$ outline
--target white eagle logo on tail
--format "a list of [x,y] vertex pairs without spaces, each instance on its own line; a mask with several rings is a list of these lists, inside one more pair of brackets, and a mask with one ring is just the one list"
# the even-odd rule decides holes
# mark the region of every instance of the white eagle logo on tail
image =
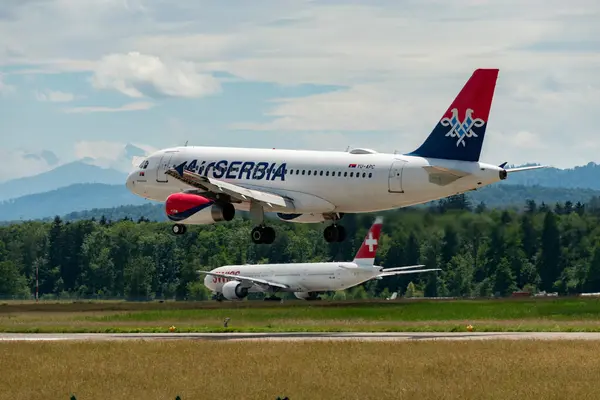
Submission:
[[480,118],[472,118],[473,109],[467,109],[465,113],[465,117],[463,121],[460,121],[457,108],[451,110],[452,114],[452,118],[445,117],[440,122],[442,126],[451,127],[451,129],[445,136],[459,139],[456,144],[457,148],[461,142],[464,148],[466,146],[465,139],[472,137],[479,137],[472,129],[474,127],[481,127],[486,123]]

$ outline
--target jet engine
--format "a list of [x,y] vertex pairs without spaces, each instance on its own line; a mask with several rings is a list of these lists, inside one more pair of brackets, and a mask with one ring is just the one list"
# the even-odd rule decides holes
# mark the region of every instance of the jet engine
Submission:
[[188,193],[174,193],[167,198],[165,204],[165,208],[167,216],[171,221],[181,222],[185,221],[186,224],[210,224],[223,221],[231,221],[235,215],[235,207],[230,203],[217,203],[212,200],[196,194]]
[[320,299],[317,292],[294,292],[295,297],[302,300],[320,300]]
[[232,301],[237,300],[241,300],[246,297],[247,297],[248,293],[248,288],[241,286],[241,281],[229,281],[222,286],[222,293],[224,297],[228,300]]

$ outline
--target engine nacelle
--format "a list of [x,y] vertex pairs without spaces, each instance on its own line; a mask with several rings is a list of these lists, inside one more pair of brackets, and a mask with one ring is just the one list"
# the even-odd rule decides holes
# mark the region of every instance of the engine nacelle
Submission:
[[230,203],[216,203],[212,200],[196,194],[186,193],[174,193],[167,198],[165,204],[165,208],[167,216],[171,221],[184,222],[187,224],[211,224],[223,221],[231,221],[235,215],[235,207]]
[[248,288],[241,286],[241,282],[237,281],[229,281],[222,286],[222,293],[225,298],[230,301],[237,300],[241,300],[246,297],[247,297],[248,293]]
[[294,292],[295,297],[302,300],[316,300],[318,297],[318,293],[316,292]]
[[[333,220],[333,214],[314,213],[294,214],[277,213],[277,217],[282,221],[298,223],[315,223]],[[339,220],[343,218],[344,213],[337,213],[337,219]]]

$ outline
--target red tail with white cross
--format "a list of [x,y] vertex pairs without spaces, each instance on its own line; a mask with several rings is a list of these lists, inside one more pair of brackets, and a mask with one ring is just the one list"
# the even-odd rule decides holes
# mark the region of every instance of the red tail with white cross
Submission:
[[379,242],[380,235],[383,221],[383,217],[377,217],[371,227],[366,236],[353,261],[358,264],[362,265],[366,265],[373,266]]

